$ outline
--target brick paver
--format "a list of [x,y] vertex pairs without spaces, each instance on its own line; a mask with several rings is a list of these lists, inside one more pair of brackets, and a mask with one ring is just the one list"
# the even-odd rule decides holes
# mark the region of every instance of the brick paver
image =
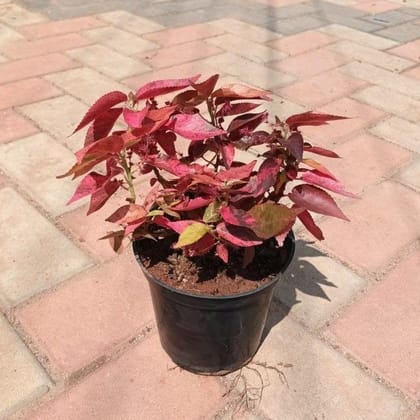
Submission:
[[[266,420],[349,419],[413,420],[418,417],[420,365],[417,320],[420,305],[417,276],[420,202],[420,138],[418,126],[420,119],[420,0],[181,0],[174,2],[155,0],[62,0],[0,0],[0,244],[0,417],[46,419],[223,419]],[[311,143],[333,148],[343,159],[310,156],[328,167],[359,200],[334,195],[351,222],[314,215],[327,240],[318,244],[298,222],[296,257],[276,289],[264,341],[255,360],[280,366],[287,378],[287,384],[272,371],[257,365],[265,385],[261,403],[252,410],[235,411],[235,393],[223,398],[229,380],[201,377],[176,369],[160,347],[147,284],[129,248],[119,256],[100,237],[113,227],[103,220],[126,198],[118,192],[101,210],[86,218],[87,198],[65,207],[78,182],[55,179],[75,161],[71,152],[83,146],[85,130],[68,137],[91,104],[107,91],[136,89],[151,80],[199,75],[221,74],[220,83],[242,83],[273,91],[273,101],[260,106],[281,117],[312,110],[352,117],[323,127],[302,127],[302,131]],[[254,370],[243,369],[251,386],[257,378]],[[137,179],[139,189],[146,192],[147,179]],[[250,159],[256,156],[241,150],[241,158]]]

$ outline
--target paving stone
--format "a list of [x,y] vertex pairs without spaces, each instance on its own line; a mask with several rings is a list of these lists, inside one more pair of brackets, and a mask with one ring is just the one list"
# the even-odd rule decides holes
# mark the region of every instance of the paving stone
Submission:
[[87,66],[91,67],[115,79],[120,79],[151,70],[151,67],[139,61],[125,55],[120,54],[111,49],[101,45],[92,45],[87,47],[74,49],[67,52],[68,55],[73,58],[78,60]]
[[12,41],[23,40],[24,38],[21,34],[5,25],[0,23],[0,46]]
[[280,59],[285,57],[285,55],[279,51],[262,44],[253,42],[249,40],[233,34],[226,34],[208,39],[206,42],[212,45],[214,45],[227,51],[233,53],[257,63],[265,63],[271,61]]
[[309,77],[338,67],[350,61],[350,58],[346,57],[345,56],[328,50],[324,48],[313,50],[304,53],[278,61],[270,62],[269,66],[279,71],[288,73],[289,74],[301,78]]
[[[420,11],[418,8],[410,7],[402,7],[398,10],[402,13],[403,13],[416,16],[416,17],[420,17]],[[420,6],[420,1],[419,4]]]
[[224,73],[226,71],[231,75],[239,78],[245,82],[264,89],[271,89],[291,83],[296,79],[292,76],[275,71],[264,66],[245,59],[234,54],[230,53],[226,53],[204,60],[204,62],[213,67],[219,69],[223,69]]
[[165,28],[163,26],[157,23],[139,16],[133,14],[123,10],[118,10],[114,11],[100,14],[99,17],[104,20],[113,24],[121,29],[131,32],[135,34],[140,35],[152,32],[158,31]]
[[333,4],[327,1],[324,1],[319,6],[319,13],[324,16],[333,16],[338,15],[345,16],[349,18],[358,18],[367,14],[363,11],[358,10],[351,7],[346,7],[342,5]]
[[0,378],[0,390],[2,397],[0,401],[0,417],[6,419],[20,408],[46,393],[51,384],[45,372],[7,321],[0,313],[0,367],[2,374]]
[[420,381],[418,375],[420,368],[420,359],[418,351],[420,344],[420,331],[418,327],[420,296],[420,284],[418,280],[418,268],[420,264],[420,252],[417,251],[400,262],[397,267],[348,310],[344,314],[333,326],[331,330],[340,343],[349,351],[382,376],[385,377],[413,398],[420,398]]
[[2,244],[2,257],[0,261],[2,276],[0,280],[0,303],[6,307],[13,306],[37,293],[50,288],[87,268],[91,264],[90,259],[77,248],[52,224],[39,213],[11,188],[7,187],[0,190],[0,196],[2,204],[0,212],[0,236]]
[[379,0],[375,1],[367,1],[369,2],[362,1],[352,5],[352,7],[366,12],[372,14],[376,14],[396,9],[400,7],[399,5],[389,1],[383,0]]
[[221,32],[227,32],[248,40],[259,43],[264,43],[268,41],[275,40],[282,37],[281,35],[275,32],[271,31],[267,29],[234,19],[228,18],[224,18],[209,23],[213,28],[217,28]]
[[318,28],[327,24],[327,21],[314,15],[306,15],[302,16],[299,16],[288,19],[284,19],[270,22],[268,28],[273,31],[277,32],[284,35],[291,35],[299,33],[305,31]]
[[[356,366],[347,360],[343,356],[315,338],[289,317],[279,320],[284,314],[275,314],[271,322],[278,323],[273,327],[256,355],[255,360],[265,362],[269,365],[286,364],[291,367],[279,367],[286,377],[287,385],[281,380],[276,372],[270,372],[263,368],[258,368],[266,384],[259,408],[267,418],[278,419],[306,420],[312,418],[323,419],[351,419],[362,418],[366,420],[386,419],[391,420],[399,419],[405,407],[402,401]],[[258,380],[252,371],[246,369],[242,372],[246,375],[249,385],[258,384]]]
[[87,16],[78,18],[69,19],[52,22],[46,22],[23,26],[19,28],[19,32],[23,34],[30,39],[34,39],[55,36],[67,33],[78,32],[106,25],[107,24],[92,16]]
[[270,18],[278,20],[279,19],[292,19],[298,16],[308,15],[318,11],[321,5],[308,2],[304,2],[306,3],[301,3],[284,7],[275,8],[270,11]]
[[17,41],[11,42],[3,46],[1,50],[5,55],[11,58],[16,59],[31,57],[40,55],[44,55],[48,53],[59,52],[91,44],[91,41],[75,33],[70,33],[41,39],[32,41]]
[[413,61],[420,62],[420,39],[419,39],[399,46],[391,49],[387,52],[394,54],[395,54]]
[[416,81],[401,75],[393,73],[367,63],[361,63],[353,62],[340,68],[340,70],[349,75],[355,77],[365,80],[373,84],[379,85],[400,93],[420,100],[420,84]]
[[365,81],[342,74],[339,70],[332,70],[295,83],[289,86],[275,90],[278,95],[287,97],[294,101],[312,108],[317,107],[339,98],[349,95],[356,90],[367,85]]
[[66,374],[76,372],[110,351],[115,347],[129,341],[133,337],[140,333],[146,325],[151,325],[153,318],[153,311],[147,282],[131,251],[131,246],[125,254],[97,268],[93,268],[67,282],[55,291],[16,311],[16,316],[27,334],[31,336],[40,350],[46,355],[52,364]]
[[406,76],[416,79],[420,80],[420,65],[409,70],[404,72],[403,75]]
[[11,83],[0,85],[0,109],[3,109],[39,101],[59,95],[61,91],[46,81],[40,78],[34,78]]
[[376,125],[370,129],[372,133],[389,141],[413,151],[420,153],[420,134],[417,125],[397,117],[391,117]]
[[81,33],[96,42],[101,43],[116,50],[117,52],[130,55],[154,49],[158,47],[158,45],[142,38],[129,32],[121,30],[114,27],[111,26],[107,27],[98,28],[83,32]]
[[[60,418],[77,419],[102,419],[106,418],[125,419],[187,419],[211,418],[222,408],[223,401],[221,397],[224,391],[215,378],[196,375],[178,369],[168,370],[173,364],[160,347],[157,334],[136,346],[117,360],[107,364],[78,384],[59,396],[56,400],[48,404],[28,417],[33,420],[38,419],[44,420]],[[163,399],[156,405],[156,395],[166,395]]]
[[369,32],[374,32],[384,27],[376,23],[371,22],[357,18],[350,17],[345,14],[338,14],[331,13],[322,16],[330,23],[335,24],[345,25],[344,26],[368,33]]
[[345,212],[351,221],[347,223],[337,219],[329,219],[321,222],[320,227],[324,233],[325,239],[321,246],[349,263],[374,272],[386,265],[399,252],[410,243],[418,239],[420,232],[420,226],[416,220],[420,210],[420,196],[402,185],[387,181],[380,184],[371,190],[361,199],[356,201],[350,206],[346,206]]
[[393,10],[387,12],[376,14],[373,16],[368,16],[363,18],[363,19],[371,21],[375,23],[379,23],[380,25],[387,26],[393,26],[401,24],[415,19],[415,17],[401,12],[397,10]]
[[[404,149],[366,133],[362,133],[348,141],[335,147],[334,150],[342,159],[332,159],[316,156],[316,160],[324,164],[339,180],[343,182],[347,190],[359,195],[364,192],[373,185],[388,178],[411,159],[412,153]],[[378,151],[380,150],[381,159],[378,159]]]
[[44,75],[49,73],[58,72],[73,68],[79,65],[64,55],[56,53],[46,55],[8,62],[0,64],[0,80],[4,83]]
[[382,30],[375,32],[379,35],[401,42],[406,42],[410,41],[415,40],[419,37],[419,26],[413,23],[409,22],[400,25],[392,26]]
[[199,23],[201,24],[196,24],[178,28],[171,28],[162,30],[144,35],[145,39],[152,41],[164,47],[190,42],[218,35],[224,32],[215,25],[211,25],[207,23]]
[[58,86],[65,91],[83,101],[89,105],[93,104],[98,98],[108,92],[116,90],[125,92],[127,90],[124,85],[104,76],[96,71],[88,68],[82,68],[66,71],[46,76],[46,79]]
[[9,4],[11,3],[1,6],[0,13],[0,21],[12,26],[18,27],[18,26],[31,24],[41,22],[46,20],[45,17],[37,13],[31,12],[15,4]]
[[70,136],[87,111],[88,107],[73,97],[68,95],[58,97],[40,102],[35,103],[21,107],[20,111],[31,119],[36,122],[38,126],[55,137],[59,141],[64,144],[72,151],[77,151],[83,147],[85,134],[86,130],[82,130]]
[[164,68],[188,62],[202,59],[223,53],[223,50],[212,45],[210,45],[200,40],[171,46],[166,48],[162,48],[154,51],[146,52],[139,54],[138,57],[142,59],[143,62],[155,68]]
[[307,1],[305,0],[256,0],[260,3],[264,4],[268,6],[275,7],[282,7],[290,5],[295,4],[301,3]]
[[321,32],[315,31],[307,31],[298,34],[282,38],[272,41],[267,44],[271,47],[279,50],[291,56],[297,55],[306,52],[317,49],[333,42],[337,39]]
[[75,187],[69,178],[63,179],[57,179],[56,176],[63,174],[75,163],[75,159],[72,153],[67,149],[44,133],[39,134],[21,139],[0,147],[0,164],[9,176],[17,181],[21,187],[25,189],[29,195],[51,214],[54,216],[67,212],[83,204],[82,200],[69,206],[65,205],[73,194]]
[[345,40],[327,47],[330,49],[342,55],[350,57],[355,60],[368,63],[396,72],[400,72],[407,68],[411,67],[415,64],[413,61],[402,58],[396,57],[394,55],[379,51],[373,48],[363,46],[349,41]]
[[408,186],[413,188],[420,192],[420,158],[416,158],[409,166],[403,168],[395,178],[402,182]]
[[279,283],[274,292],[276,297],[291,309],[291,313],[305,325],[313,329],[321,326],[343,305],[351,299],[367,282],[341,264],[336,262],[302,240],[298,240],[294,260]]
[[319,30],[328,34],[336,37],[345,39],[379,50],[384,50],[392,47],[398,45],[398,43],[394,41],[371,34],[360,31],[343,25],[337,24],[332,24],[319,29]]
[[379,86],[371,86],[353,94],[352,97],[360,101],[364,102],[377,108],[383,109],[389,113],[411,121],[415,123],[420,121],[420,102],[408,97]]
[[269,115],[274,116],[276,115],[283,119],[285,119],[291,115],[301,113],[307,111],[307,108],[294,102],[273,94],[269,96],[274,100],[271,102],[267,102],[262,104],[261,108],[266,109],[269,113]]
[[23,117],[12,109],[6,109],[1,111],[0,112],[0,119],[2,122],[2,129],[0,132],[0,144],[26,136],[33,134],[39,131],[37,127],[31,122],[27,119]]
[[217,6],[217,7],[197,9],[189,11],[178,13],[170,13],[154,16],[154,20],[165,26],[169,28],[173,28],[186,26],[194,24],[203,23],[222,18],[226,16],[230,16],[230,7],[228,4],[227,7],[223,7]]

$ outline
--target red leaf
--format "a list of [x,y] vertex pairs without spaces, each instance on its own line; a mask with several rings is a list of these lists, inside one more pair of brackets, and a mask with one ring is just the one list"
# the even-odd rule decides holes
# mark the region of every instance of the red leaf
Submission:
[[248,178],[251,174],[254,167],[257,161],[253,159],[250,163],[239,166],[232,167],[228,170],[217,172],[217,178],[222,181],[242,180]]
[[68,205],[84,197],[93,193],[103,186],[109,179],[109,177],[95,172],[92,172],[84,177],[76,189],[73,195],[67,203]]
[[181,234],[185,229],[185,228],[194,223],[198,223],[194,220],[189,220],[171,221],[165,217],[163,216],[155,216],[152,222],[159,226],[172,230],[179,234]]
[[159,80],[150,82],[141,87],[136,93],[136,100],[147,99],[179,90],[189,86],[197,81],[201,75],[196,75],[190,78],[182,79],[177,79]]
[[302,184],[293,188],[292,192],[287,195],[298,207],[307,209],[307,210],[322,214],[339,218],[345,220],[349,220],[340,209],[329,194],[321,189],[310,185]]
[[220,146],[223,161],[225,168],[229,169],[234,159],[235,152],[235,148],[232,143],[224,142],[222,142]]
[[90,126],[87,132],[84,145],[87,146],[92,143],[98,140],[103,138],[109,134],[116,121],[121,114],[123,108],[112,108],[97,116],[93,122]]
[[79,124],[76,128],[73,133],[79,130],[88,124],[101,114],[116,105],[127,100],[127,95],[122,92],[118,91],[114,91],[106,94],[99,98],[89,109]]
[[248,112],[262,105],[261,104],[247,103],[243,103],[231,104],[230,102],[226,102],[222,107],[217,113],[216,116],[218,117],[223,116],[228,116],[240,114]]
[[192,257],[202,255],[207,253],[213,247],[215,243],[215,239],[213,235],[209,233],[207,233],[199,240],[193,244],[189,245],[184,248],[185,252],[188,257]]
[[337,178],[325,167],[320,163],[312,159],[303,159],[302,162],[308,166],[309,166],[315,169],[321,173],[335,180],[337,180]]
[[236,246],[245,247],[253,246],[262,244],[262,241],[249,229],[242,227],[227,225],[225,223],[221,223],[216,226],[216,231],[219,237],[232,244]]
[[247,86],[239,84],[231,84],[217,90],[213,92],[212,97],[216,98],[220,98],[232,100],[239,99],[260,99],[270,101],[273,100],[268,96],[269,92],[257,89],[251,88]]
[[228,263],[229,257],[229,253],[228,249],[224,244],[220,243],[219,242],[216,246],[216,253],[219,258],[226,264]]
[[206,98],[210,96],[214,89],[219,78],[219,74],[215,74],[210,77],[206,80],[198,84],[193,83],[191,84],[194,89],[197,90],[198,93]]
[[303,157],[303,153],[304,141],[302,135],[299,133],[292,133],[288,138],[285,144],[289,152],[295,157],[297,161],[301,161]]
[[328,124],[327,121],[346,119],[349,117],[338,116],[329,114],[319,113],[315,113],[310,111],[304,113],[293,115],[286,119],[286,122],[289,126],[292,131],[296,130],[299,126],[316,126]]
[[86,159],[92,160],[90,159],[98,158],[104,156],[108,156],[120,152],[124,146],[124,141],[120,136],[112,135],[95,142],[91,144],[76,152],[75,155],[79,163]]
[[181,203],[171,207],[172,210],[179,211],[189,211],[204,207],[205,207],[210,204],[213,200],[213,198],[200,197],[196,197],[198,198],[195,198],[184,201]]
[[231,133],[237,131],[239,135],[246,131],[248,135],[248,132],[252,132],[255,128],[263,122],[267,120],[268,112],[263,112],[255,114],[251,113],[240,115],[232,120],[229,126],[227,131]]
[[124,108],[123,112],[123,116],[124,120],[128,126],[134,128],[140,128],[146,116],[149,111],[148,107],[146,107],[139,111],[134,111],[127,108]]
[[88,215],[100,209],[108,200],[119,188],[123,183],[120,179],[116,181],[111,181],[107,183],[101,188],[96,191],[92,194],[89,208],[87,214]]
[[176,157],[176,151],[175,147],[176,135],[172,132],[164,132],[160,131],[155,133],[155,136],[158,143],[167,154],[172,157]]
[[139,220],[140,219],[145,217],[147,213],[146,209],[142,206],[137,204],[129,204],[123,206],[118,209],[105,220],[112,223],[125,224],[129,224]]
[[244,210],[229,206],[225,206],[220,209],[220,213],[224,221],[232,225],[238,226],[247,227],[252,229],[252,225],[255,225],[256,219],[249,214]]
[[189,165],[182,163],[178,159],[169,157],[163,157],[161,158],[151,159],[148,163],[153,166],[157,168],[165,170],[170,173],[177,176],[183,176],[194,173],[194,169]]
[[174,115],[167,125],[167,128],[182,136],[187,139],[195,141],[200,140],[204,140],[216,136],[221,135],[226,133],[225,131],[214,126],[209,123],[203,118],[198,114],[178,114]]
[[253,260],[255,256],[255,247],[249,247],[245,248],[243,253],[242,268],[246,268]]
[[339,158],[341,157],[334,152],[330,150],[315,146],[306,146],[305,144],[304,149],[304,151],[310,152],[316,154],[332,158]]
[[323,234],[321,230],[315,223],[310,213],[306,210],[304,211],[298,215],[298,217],[302,223],[306,228],[316,239],[320,240],[324,240],[324,238]]
[[312,170],[304,173],[300,178],[304,181],[314,185],[320,186],[333,192],[349,197],[354,198],[358,197],[352,193],[345,191],[344,187],[339,181],[335,180],[328,176],[327,176],[316,170]]

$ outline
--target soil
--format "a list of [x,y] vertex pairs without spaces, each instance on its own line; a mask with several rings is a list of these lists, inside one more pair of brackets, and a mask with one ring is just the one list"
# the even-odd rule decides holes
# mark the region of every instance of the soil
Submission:
[[278,247],[275,241],[268,241],[255,248],[255,258],[246,268],[242,268],[242,250],[236,250],[230,253],[229,264],[225,264],[221,259],[212,254],[190,258],[186,257],[181,251],[172,248],[173,239],[168,238],[158,241],[146,239],[141,241],[141,252],[140,259],[149,273],[162,282],[176,289],[202,295],[223,296],[237,294],[253,290],[271,281],[281,270],[287,259],[288,253],[285,248]]

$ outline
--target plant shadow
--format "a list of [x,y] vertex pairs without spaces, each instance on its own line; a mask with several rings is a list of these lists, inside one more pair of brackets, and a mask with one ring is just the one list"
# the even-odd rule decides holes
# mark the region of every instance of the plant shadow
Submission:
[[313,246],[313,242],[309,242],[302,240],[296,240],[296,250],[295,255],[290,265],[282,276],[275,288],[261,342],[263,342],[273,327],[283,320],[288,314],[294,305],[301,303],[297,296],[298,291],[304,294],[331,301],[323,286],[332,287],[338,287],[322,273],[318,269],[311,261],[315,258],[314,262],[316,265],[316,257],[323,257],[325,254]]

